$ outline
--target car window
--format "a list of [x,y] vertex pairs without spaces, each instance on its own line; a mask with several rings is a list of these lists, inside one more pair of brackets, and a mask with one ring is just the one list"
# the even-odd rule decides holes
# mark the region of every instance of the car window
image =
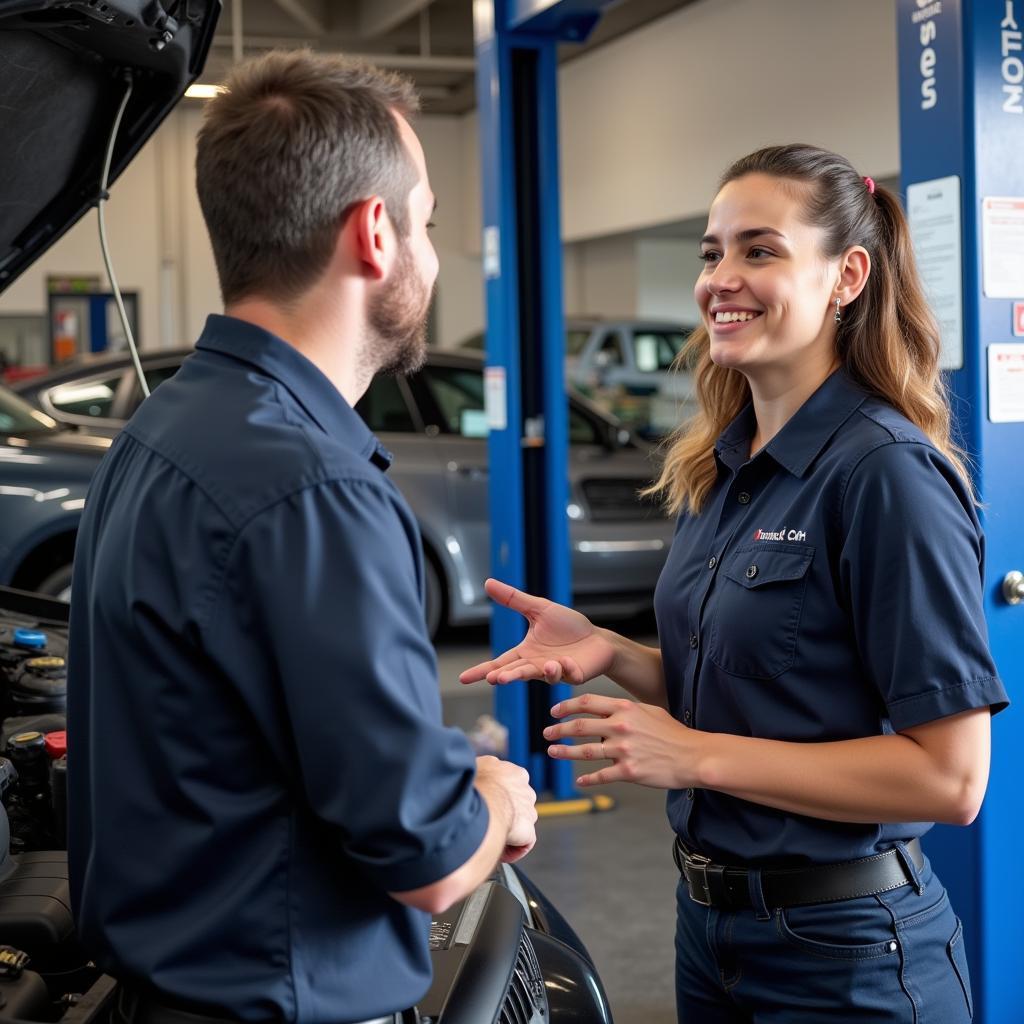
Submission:
[[373,378],[367,391],[354,408],[373,432],[383,432],[416,433],[416,427],[396,378],[389,376],[378,376]]
[[567,331],[566,340],[566,354],[569,356],[578,356],[583,350],[587,342],[591,335],[591,331],[579,329],[571,329]]
[[487,435],[482,372],[477,369],[432,366],[424,368],[421,374],[440,412],[442,420],[441,427],[444,432],[469,437],[481,437]]
[[[146,368],[143,371],[150,394],[154,392],[160,384],[169,379],[180,369],[181,364],[177,362],[170,365]],[[142,393],[136,380],[133,380],[132,388],[129,399],[131,407],[125,415],[129,418],[141,402]],[[129,371],[135,378],[135,371],[132,366]]]
[[22,399],[5,388],[0,387],[0,431],[7,433],[40,433],[54,431],[57,426],[54,420],[32,407]]
[[48,401],[57,411],[70,415],[104,418],[110,418],[117,389],[123,377],[123,370],[111,375],[70,382],[54,386],[47,394]]
[[602,343],[596,355],[596,362],[599,367],[614,367],[621,366],[625,363],[621,336],[617,333],[612,333],[607,336]]
[[[488,432],[485,410],[482,371],[475,369],[427,366],[420,374],[440,410],[443,419],[442,430],[447,433],[476,438],[486,437]],[[569,444],[599,445],[603,443],[601,424],[589,418],[570,403],[568,414]]]
[[570,445],[601,445],[604,440],[601,435],[601,431],[598,424],[584,415],[570,404],[568,416],[568,432]]
[[144,369],[144,374],[146,381],[151,393],[162,383],[171,378],[180,368],[181,363],[174,363],[170,365],[155,367]]
[[633,335],[634,362],[637,369],[642,372],[656,372],[668,370],[682,346],[687,336],[686,332],[666,331],[638,331]]

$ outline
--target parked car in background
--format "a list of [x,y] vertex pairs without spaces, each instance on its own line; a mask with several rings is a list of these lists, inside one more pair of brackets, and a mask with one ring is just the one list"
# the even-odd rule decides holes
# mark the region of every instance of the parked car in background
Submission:
[[[140,403],[143,397],[129,352],[122,351],[117,353],[82,356],[62,363],[48,373],[11,384],[11,390],[64,426],[84,428],[91,434],[114,437]],[[174,350],[140,353],[143,370],[150,392],[174,374],[193,349],[182,348]]]
[[74,542],[90,479],[110,442],[109,438],[90,436],[63,426],[0,386],[0,584],[67,599],[69,592]]
[[[442,624],[460,625],[487,621],[489,604],[482,583],[490,572],[487,426],[484,411],[483,363],[479,354],[432,351],[423,370],[408,378],[377,377],[356,409],[396,458],[390,474],[409,501],[419,523],[426,553],[428,625],[433,636]],[[596,615],[628,615],[650,608],[655,584],[671,542],[673,525],[656,504],[637,495],[655,473],[650,449],[585,398],[575,394],[569,396],[569,505],[574,600],[581,609]],[[115,435],[143,398],[129,355],[121,353],[62,366],[46,376],[23,383],[21,390],[50,419],[108,439]],[[191,350],[142,353],[143,370],[151,391],[173,374]]]
[[[661,437],[693,412],[693,383],[689,371],[672,366],[694,326],[677,322],[625,318],[571,317],[566,320],[566,380],[642,437]],[[484,334],[478,332],[463,341],[459,348],[484,351]]]

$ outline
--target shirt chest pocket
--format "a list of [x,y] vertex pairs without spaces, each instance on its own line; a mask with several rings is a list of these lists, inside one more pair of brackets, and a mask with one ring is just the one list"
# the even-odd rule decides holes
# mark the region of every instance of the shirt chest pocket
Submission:
[[744,548],[735,552],[720,572],[713,608],[708,656],[715,665],[731,674],[753,678],[771,679],[790,668],[794,662],[808,576],[814,553],[813,546],[794,544],[776,544],[769,547]]

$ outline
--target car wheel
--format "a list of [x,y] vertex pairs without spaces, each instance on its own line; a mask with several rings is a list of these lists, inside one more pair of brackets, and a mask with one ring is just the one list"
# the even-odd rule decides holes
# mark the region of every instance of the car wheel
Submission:
[[426,623],[429,635],[433,641],[442,625],[444,606],[444,593],[439,571],[431,558],[427,556],[424,561],[425,575],[425,605]]
[[72,574],[72,564],[67,564],[56,569],[36,584],[32,589],[43,595],[65,601],[70,601]]

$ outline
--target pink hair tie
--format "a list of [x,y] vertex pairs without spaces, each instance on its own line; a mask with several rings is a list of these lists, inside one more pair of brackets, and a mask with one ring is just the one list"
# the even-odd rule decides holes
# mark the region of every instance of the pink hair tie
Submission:
[[874,195],[875,191],[875,184],[874,180],[870,177],[865,176],[863,180],[869,193]]

